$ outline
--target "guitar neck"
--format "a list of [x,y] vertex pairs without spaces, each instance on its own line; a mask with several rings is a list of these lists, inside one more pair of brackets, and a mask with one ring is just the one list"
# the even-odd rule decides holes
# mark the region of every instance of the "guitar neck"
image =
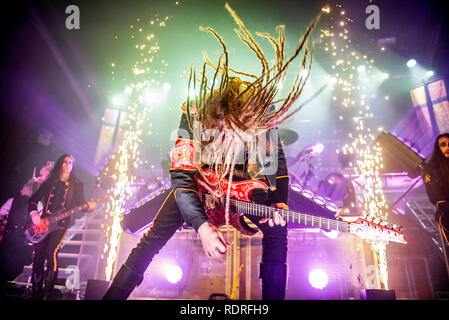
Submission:
[[349,223],[333,219],[292,211],[249,202],[234,199],[230,199],[231,203],[236,209],[236,211],[249,215],[257,216],[263,218],[272,218],[275,211],[281,214],[286,222],[296,223],[302,225],[343,232],[349,232]]
[[[73,208],[69,210],[64,211],[53,216],[49,216],[48,219],[50,223],[54,223],[63,220],[80,211],[87,209],[89,206],[87,202],[83,204]],[[98,198],[93,201],[97,203],[102,201],[109,197],[109,195],[105,195],[105,196]]]
[[88,204],[86,203],[82,205],[81,205],[69,210],[65,211],[62,212],[54,216],[47,217],[50,223],[54,223],[65,219],[78,212],[84,210],[88,208]]

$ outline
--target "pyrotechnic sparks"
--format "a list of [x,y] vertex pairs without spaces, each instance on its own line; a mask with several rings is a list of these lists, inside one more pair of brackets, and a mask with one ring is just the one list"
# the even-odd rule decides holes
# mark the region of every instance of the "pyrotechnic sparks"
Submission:
[[[156,66],[155,64],[160,48],[156,31],[167,26],[169,16],[162,18],[156,14],[149,19],[137,18],[135,22],[129,26],[129,38],[135,42],[129,49],[133,54],[133,59],[138,59],[131,63],[126,62],[122,64],[116,61],[111,63],[112,71],[112,80],[126,83],[124,93],[120,99],[120,105],[116,105],[126,116],[124,123],[125,132],[121,138],[115,154],[115,165],[113,169],[107,171],[108,177],[114,181],[113,185],[109,191],[113,195],[113,199],[108,204],[107,211],[111,218],[111,223],[105,227],[105,244],[103,252],[106,257],[106,266],[105,271],[106,279],[111,279],[117,258],[122,230],[120,223],[128,201],[134,195],[131,186],[135,183],[136,178],[133,172],[143,163],[140,150],[143,143],[142,137],[152,125],[148,118],[156,100],[152,89],[159,84],[159,79],[166,73],[159,68],[166,68],[169,64],[164,60]],[[114,40],[123,39],[116,34]],[[119,74],[119,70],[124,70],[124,74]],[[130,84],[128,79],[132,79]]]
[[[353,130],[348,134],[349,142],[343,146],[341,152],[354,155],[355,162],[350,164],[358,178],[358,185],[362,186],[357,199],[363,218],[387,220],[387,204],[383,191],[383,187],[380,177],[380,172],[382,168],[382,160],[381,149],[375,142],[375,135],[367,122],[374,117],[370,107],[370,98],[376,97],[371,91],[375,86],[373,82],[374,60],[365,55],[357,53],[353,48],[349,34],[348,26],[353,20],[347,17],[341,5],[337,5],[329,16],[331,23],[330,27],[321,29],[321,36],[324,52],[331,55],[332,62],[331,69],[334,74],[330,76],[333,93],[332,101],[338,107],[342,114],[338,116],[339,121],[347,122],[349,113],[351,113]],[[370,243],[379,272],[380,280],[384,288],[388,288],[388,274],[386,256],[386,244],[377,242]]]

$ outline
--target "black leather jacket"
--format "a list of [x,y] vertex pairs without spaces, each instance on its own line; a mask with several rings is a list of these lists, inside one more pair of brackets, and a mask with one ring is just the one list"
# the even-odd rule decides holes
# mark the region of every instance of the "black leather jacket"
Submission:
[[[195,182],[195,175],[197,171],[195,167],[191,165],[192,161],[199,159],[200,155],[195,152],[193,145],[198,142],[194,140],[193,135],[188,125],[186,114],[182,114],[177,141],[173,154],[170,172],[172,186],[177,204],[185,221],[197,231],[203,223],[208,221],[207,217],[200,200],[197,194],[198,188]],[[271,203],[288,203],[288,192],[289,180],[286,161],[282,146],[278,135],[278,131],[276,130],[278,144],[277,161],[277,171],[270,175],[264,175],[263,178],[268,185],[271,185],[273,191],[269,193]],[[236,169],[244,172],[248,170],[245,165],[236,165]]]
[[424,171],[423,179],[428,197],[431,203],[434,204],[437,209],[435,218],[438,220],[440,215],[444,212],[444,213],[449,214],[449,185],[447,182],[435,169],[427,167]]
[[[66,183],[59,181],[53,182],[47,181],[43,182],[36,192],[31,196],[28,202],[28,206],[29,212],[36,210],[38,202],[41,201],[43,205],[43,210],[42,217],[45,217],[62,209],[71,209],[86,202],[84,194],[84,184],[78,179],[72,175]],[[71,216],[57,223],[62,226],[66,227],[70,224]]]

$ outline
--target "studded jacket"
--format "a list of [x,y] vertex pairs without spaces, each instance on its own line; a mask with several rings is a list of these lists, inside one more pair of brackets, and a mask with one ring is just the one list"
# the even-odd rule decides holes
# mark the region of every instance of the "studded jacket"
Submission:
[[[73,176],[71,176],[67,182],[60,181],[52,182],[46,180],[30,198],[28,202],[28,206],[29,212],[36,210],[38,202],[41,201],[43,205],[43,210],[41,218],[53,214],[62,209],[71,209],[86,202],[84,194],[84,185],[80,180]],[[67,227],[71,220],[70,216],[58,223],[62,226]]]

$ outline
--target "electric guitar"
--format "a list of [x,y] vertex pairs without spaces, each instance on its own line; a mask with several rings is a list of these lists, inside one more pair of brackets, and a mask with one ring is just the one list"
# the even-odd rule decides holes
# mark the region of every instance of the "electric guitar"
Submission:
[[[56,212],[46,217],[41,219],[41,223],[38,225],[31,223],[25,227],[25,234],[27,239],[29,243],[33,244],[37,243],[41,241],[51,232],[58,229],[62,229],[65,228],[57,223],[62,220],[63,220],[80,211],[84,210],[88,208],[88,202],[78,206],[71,209],[67,210],[63,208]],[[106,195],[92,201],[98,203],[106,199],[110,195]]]
[[[274,213],[277,212],[283,217],[286,222],[296,223],[307,226],[330,230],[335,230],[344,233],[352,233],[366,240],[372,240],[390,242],[395,242],[403,244],[407,243],[401,230],[401,227],[393,227],[391,224],[378,221],[373,222],[362,218],[352,218],[353,221],[346,221],[307,214],[290,210],[286,210],[252,202],[251,199],[252,192],[256,189],[263,189],[268,190],[269,186],[262,181],[257,180],[233,181],[230,188],[230,201],[229,224],[244,234],[251,236],[259,231],[249,226],[244,219],[244,215],[256,216],[262,218],[272,218]],[[198,194],[203,204],[206,213],[210,222],[218,227],[226,223],[224,203],[223,205],[214,201],[212,196],[202,184],[197,180],[201,179],[198,174],[196,178],[199,190]],[[218,183],[218,177],[212,170],[206,171],[208,181],[214,183]],[[221,179],[222,192],[226,194],[229,185],[229,181],[225,179]]]

